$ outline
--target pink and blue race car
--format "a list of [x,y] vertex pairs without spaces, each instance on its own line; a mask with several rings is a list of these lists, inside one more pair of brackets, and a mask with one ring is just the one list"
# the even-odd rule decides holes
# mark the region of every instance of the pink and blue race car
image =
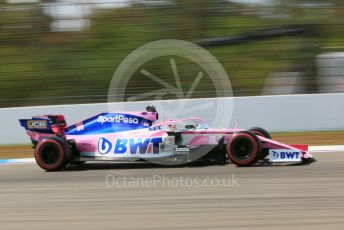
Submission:
[[308,145],[288,145],[272,140],[270,134],[262,128],[252,128],[248,130],[236,129],[212,129],[201,119],[197,117],[175,120],[169,120],[157,123],[158,115],[154,106],[148,106],[144,112],[124,112],[102,113],[67,127],[64,115],[53,115],[35,116],[30,119],[20,119],[20,123],[30,137],[33,145],[36,162],[42,168],[48,171],[60,170],[70,164],[82,164],[87,161],[144,160],[159,164],[165,164],[170,165],[183,164],[199,160],[206,160],[221,164],[231,162],[239,166],[250,166],[258,162],[308,162],[314,158],[308,151]]

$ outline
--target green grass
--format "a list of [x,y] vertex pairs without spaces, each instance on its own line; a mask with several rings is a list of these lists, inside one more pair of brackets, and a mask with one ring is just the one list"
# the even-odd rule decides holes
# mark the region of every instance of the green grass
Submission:
[[[110,81],[114,72],[123,59],[131,52],[145,43],[156,40],[173,38],[182,39],[194,42],[202,38],[222,36],[230,36],[264,27],[292,23],[320,22],[324,24],[319,34],[310,38],[300,37],[286,37],[246,43],[241,45],[212,48],[207,48],[221,63],[230,77],[235,95],[259,95],[268,75],[273,72],[288,71],[297,64],[302,63],[323,51],[305,52],[299,50],[306,41],[311,41],[319,46],[344,46],[343,14],[332,9],[306,9],[296,12],[291,19],[265,19],[258,16],[235,13],[213,13],[207,10],[206,18],[198,16],[203,9],[192,7],[199,2],[195,1],[181,9],[176,8],[160,9],[135,7],[131,8],[104,10],[92,16],[92,24],[89,30],[78,33],[50,33],[46,29],[50,21],[43,15],[37,13],[35,17],[25,14],[2,15],[1,22],[5,24],[17,20],[22,20],[26,21],[35,20],[39,22],[38,27],[34,27],[32,31],[11,30],[9,34],[5,34],[7,30],[0,33],[0,107],[92,102],[105,102]],[[141,81],[132,81],[128,88],[133,91],[138,84],[145,86],[147,91],[161,87],[136,73],[136,77]],[[189,65],[182,70],[184,77],[183,83],[185,88],[189,88],[193,78],[194,66]],[[167,79],[170,78],[169,67],[159,60],[154,71]],[[204,77],[204,81],[196,91],[203,92],[211,82]],[[227,5],[223,6],[240,8],[237,4]]]

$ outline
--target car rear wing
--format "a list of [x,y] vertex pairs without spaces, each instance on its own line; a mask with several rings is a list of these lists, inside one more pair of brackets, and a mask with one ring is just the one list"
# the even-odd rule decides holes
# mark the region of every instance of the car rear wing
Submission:
[[30,119],[20,119],[19,121],[21,126],[25,128],[28,131],[39,133],[50,134],[54,134],[58,136],[64,136],[65,129],[67,125],[65,119],[63,115],[44,115],[42,116],[34,116]]

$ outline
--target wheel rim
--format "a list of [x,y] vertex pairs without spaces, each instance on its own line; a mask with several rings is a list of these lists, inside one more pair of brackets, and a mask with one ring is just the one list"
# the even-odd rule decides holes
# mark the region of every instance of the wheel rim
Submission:
[[60,155],[59,151],[55,148],[50,146],[47,146],[42,150],[40,154],[40,158],[42,162],[48,165],[52,165],[59,161],[60,159]]
[[252,155],[252,152],[254,147],[250,140],[246,139],[239,139],[232,143],[232,150],[235,154],[234,155],[237,159],[244,160],[248,158]]

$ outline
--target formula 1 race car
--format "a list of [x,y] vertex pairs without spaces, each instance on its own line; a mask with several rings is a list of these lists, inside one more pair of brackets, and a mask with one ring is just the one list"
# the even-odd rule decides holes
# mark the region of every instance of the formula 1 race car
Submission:
[[211,129],[201,118],[194,117],[178,120],[172,120],[157,122],[158,116],[154,106],[148,106],[144,112],[124,112],[102,113],[67,127],[64,115],[53,115],[35,116],[30,119],[20,119],[20,123],[30,137],[33,145],[36,162],[42,168],[48,171],[60,170],[68,164],[82,164],[87,161],[144,160],[160,164],[183,164],[202,159],[206,159],[220,164],[224,164],[229,161],[239,166],[250,166],[263,160],[269,155],[269,162],[301,162],[314,158],[308,151],[308,145],[288,145],[272,140],[270,134],[262,128],[252,128],[248,130],[234,129]]

